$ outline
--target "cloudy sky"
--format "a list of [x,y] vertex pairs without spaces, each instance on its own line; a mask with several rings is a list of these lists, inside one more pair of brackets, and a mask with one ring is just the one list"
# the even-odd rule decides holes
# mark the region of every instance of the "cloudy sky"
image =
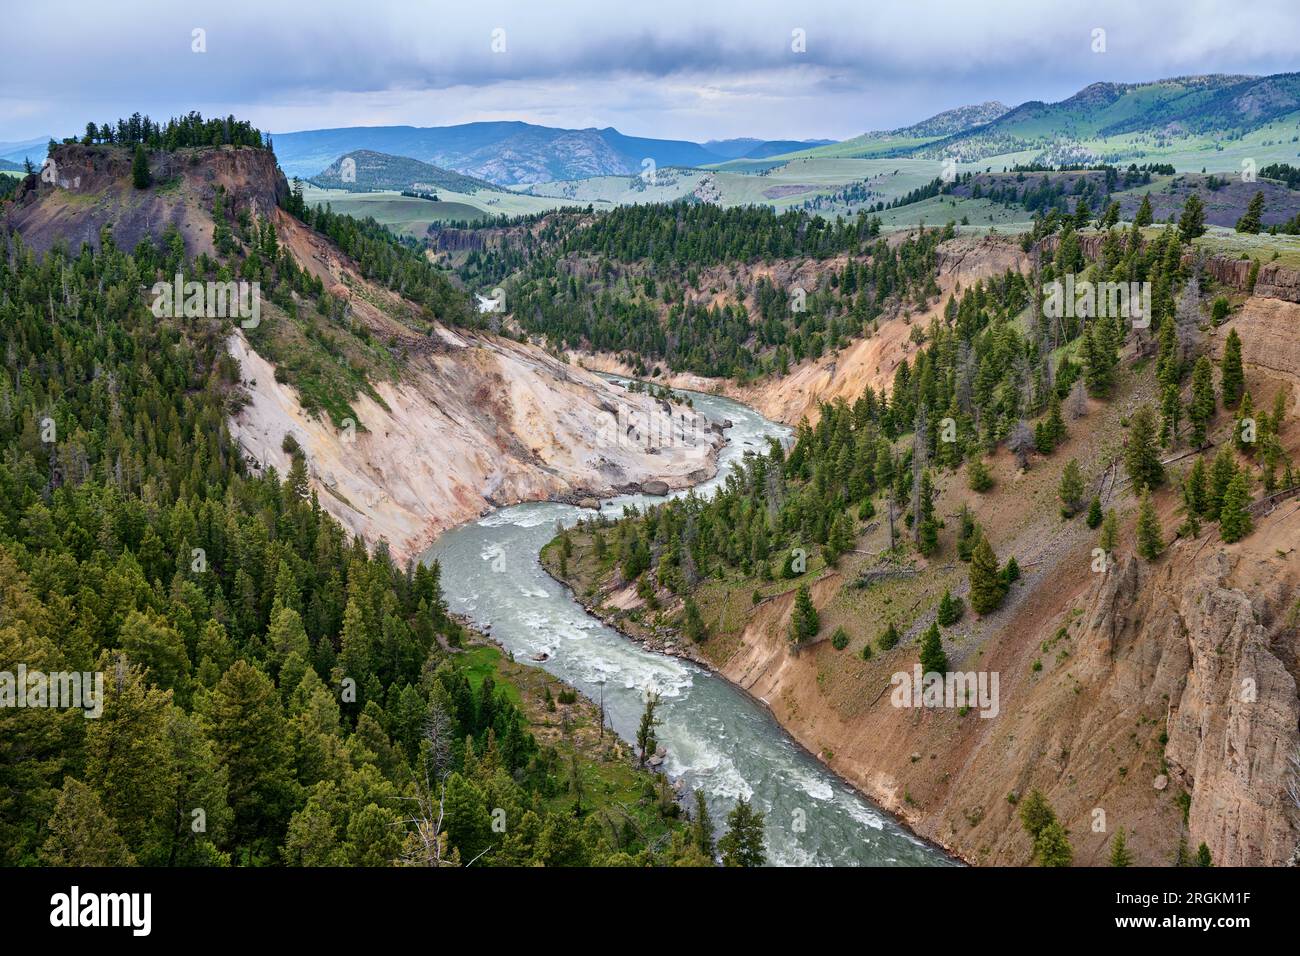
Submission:
[[[274,132],[357,125],[437,125],[510,118],[566,127],[614,126],[627,134],[700,140],[747,135],[769,138],[838,138],[905,125],[944,109],[995,98],[1011,106],[1030,99],[1057,100],[1096,80],[1132,81],[1203,72],[1269,73],[1300,69],[1300,3],[1295,0],[1086,0],[901,0],[785,0],[473,0],[314,0],[310,3],[269,0],[41,0],[7,8],[0,37],[0,142],[69,134],[138,109],[158,119],[196,108],[205,113],[234,113]],[[1104,53],[1094,49],[1098,30],[1104,30]]]

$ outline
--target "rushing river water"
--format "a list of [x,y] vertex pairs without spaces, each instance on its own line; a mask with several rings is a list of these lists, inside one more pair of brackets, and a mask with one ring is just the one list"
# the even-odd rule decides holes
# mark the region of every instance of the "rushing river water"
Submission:
[[[765,709],[722,679],[692,663],[645,649],[591,616],[539,566],[538,551],[554,536],[557,522],[570,525],[591,512],[567,505],[547,502],[511,506],[444,534],[424,557],[441,561],[443,587],[449,607],[483,627],[522,662],[544,652],[549,658],[539,665],[598,700],[602,694],[608,721],[625,740],[633,740],[647,690],[660,693],[658,741],[667,748],[666,770],[673,779],[683,778],[688,788],[702,788],[719,827],[737,798],[746,798],[765,813],[769,862],[780,865],[945,865],[951,860],[916,838],[831,773],[792,740]],[[696,487],[699,494],[711,493],[746,451],[766,451],[768,435],[787,437],[791,432],[738,403],[717,396],[692,394],[696,408],[714,421],[731,420],[717,478]],[[602,503],[602,512],[618,517],[625,504],[643,505],[664,499],[623,496]]]

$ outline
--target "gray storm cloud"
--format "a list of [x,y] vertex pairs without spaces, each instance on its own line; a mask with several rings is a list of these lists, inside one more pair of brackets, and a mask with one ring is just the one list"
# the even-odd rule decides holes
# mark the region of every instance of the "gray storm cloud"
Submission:
[[[90,118],[100,122],[137,109],[162,117],[192,108],[240,114],[271,130],[399,122],[426,125],[510,117],[570,126],[615,125],[626,132],[695,138],[717,135],[841,136],[908,123],[938,110],[985,99],[1056,99],[1096,80],[1129,81],[1196,72],[1268,72],[1292,69],[1300,31],[1300,6],[1288,0],[1255,1],[1248,9],[1205,2],[1007,2],[817,3],[664,0],[626,5],[592,0],[523,0],[454,5],[408,0],[316,0],[309,4],[203,0],[183,5],[135,0],[108,4],[55,1],[10,9],[0,50],[0,139],[75,132]],[[1106,30],[1107,51],[1095,54],[1090,40],[1094,29]],[[204,30],[205,54],[191,52],[194,30]],[[803,53],[791,49],[796,28],[807,37]],[[504,30],[504,52],[493,52],[494,30]]]

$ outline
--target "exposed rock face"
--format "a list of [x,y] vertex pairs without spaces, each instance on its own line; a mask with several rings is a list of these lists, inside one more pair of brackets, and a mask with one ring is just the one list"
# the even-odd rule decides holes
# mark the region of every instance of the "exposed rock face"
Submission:
[[1287,793],[1294,772],[1288,761],[1300,745],[1300,708],[1295,677],[1288,672],[1273,642],[1295,640],[1284,626],[1273,631],[1255,619],[1262,608],[1279,624],[1286,608],[1273,603],[1290,592],[1285,587],[1271,596],[1258,595],[1255,602],[1234,582],[1240,557],[1208,548],[1198,556],[1181,555],[1151,574],[1130,556],[1097,587],[1079,645],[1084,664],[1108,684],[1111,699],[1132,704],[1168,702],[1166,755],[1170,776],[1192,795],[1189,823],[1189,844],[1207,843],[1217,864],[1243,866],[1280,864],[1290,856],[1300,838]]
[[1261,265],[1254,289],[1253,295],[1283,300],[1300,304],[1300,271],[1285,267],[1275,262]]
[[[1024,865],[1032,850],[1016,816],[1015,799],[1040,788],[1068,829],[1078,865],[1106,865],[1111,836],[1122,827],[1140,864],[1168,865],[1184,835],[1192,851],[1204,841],[1217,864],[1281,865],[1300,848],[1300,809],[1290,788],[1300,788],[1300,631],[1300,512],[1294,499],[1257,519],[1254,532],[1240,543],[1224,545],[1212,527],[1195,540],[1178,540],[1154,563],[1131,557],[1131,543],[1121,541],[1119,562],[1104,576],[1088,571],[1096,534],[1062,523],[1050,510],[1013,504],[996,492],[980,505],[980,520],[1000,527],[999,552],[1024,558],[1026,580],[1014,590],[1015,603],[986,618],[964,621],[950,640],[950,662],[1001,675],[1001,710],[995,720],[943,710],[901,710],[891,705],[887,670],[862,683],[851,675],[858,665],[816,646],[795,654],[786,641],[792,593],[756,605],[735,650],[721,665],[722,673],[768,703],[780,721],[811,751],[830,754],[829,765],[915,828],[975,863]],[[1255,296],[1228,323],[1242,334],[1249,383],[1264,404],[1279,384],[1293,393],[1289,415],[1300,405],[1300,305]],[[832,575],[813,586],[814,604],[826,609],[840,588]],[[1176,491],[1159,494],[1162,526],[1176,528]],[[1294,456],[1300,425],[1284,429],[1283,444]],[[1007,507],[1025,512],[1023,525],[1005,524]],[[1116,503],[1128,526],[1135,503],[1130,498]],[[1098,429],[1104,410],[1092,410],[1088,430]],[[1219,329],[1209,345],[1221,349],[1227,329]],[[1077,450],[1080,461],[1104,452],[1084,447]],[[891,653],[911,666],[916,651]]]
[[185,241],[187,255],[213,254],[211,212],[217,186],[223,186],[235,210],[245,210],[256,217],[274,214],[278,201],[288,195],[288,183],[278,170],[274,154],[267,150],[230,146],[149,154],[150,170],[156,184],[175,184],[165,189],[134,190],[132,183],[132,152],[115,146],[59,145],[52,154],[54,183],[43,182],[40,177],[29,177],[6,216],[10,225],[20,231],[27,246],[42,253],[61,240],[75,251],[83,242],[99,247],[103,227],[110,227],[117,247],[130,250],[145,236],[157,237],[169,226],[174,226]]
[[1268,629],[1258,622],[1250,597],[1227,583],[1234,563],[1225,553],[1204,556],[1176,593],[1177,601],[1157,610],[1156,620],[1148,625],[1172,639],[1180,635],[1190,649],[1190,669],[1171,715],[1166,755],[1175,774],[1181,773],[1193,796],[1189,821],[1192,845],[1206,841],[1217,864],[1233,866],[1279,865],[1296,849],[1298,836],[1287,793],[1293,771],[1289,758],[1300,751],[1300,706],[1296,694],[1296,682],[1272,648]]
[[[254,459],[283,473],[292,463],[281,447],[285,434],[293,434],[304,451],[322,506],[355,533],[373,543],[383,536],[398,561],[418,554],[437,534],[494,506],[564,496],[578,487],[604,494],[634,482],[684,488],[714,473],[722,438],[704,428],[694,429],[698,441],[662,447],[628,439],[619,423],[628,416],[664,416],[659,403],[644,394],[634,394],[585,371],[564,364],[531,347],[489,335],[441,329],[449,348],[413,358],[400,383],[375,383],[387,409],[362,394],[353,403],[364,429],[351,435],[303,411],[294,388],[275,381],[274,368],[253,350],[239,331],[229,338],[229,350],[241,363],[249,401],[231,422],[232,434]],[[694,414],[675,405],[674,413]]]
[[[1217,255],[1204,257],[1201,264],[1205,272],[1219,282],[1239,293],[1250,293],[1254,296],[1300,303],[1300,271],[1277,262],[1260,263],[1253,292],[1250,288],[1249,278],[1252,264],[1251,260]],[[1104,234],[1082,234],[1077,237],[1084,256],[1092,261],[1101,257],[1105,237]],[[1035,249],[1039,255],[1055,253],[1060,237],[1054,235],[1043,238]],[[1193,264],[1195,258],[1193,252],[1184,252],[1182,262],[1185,267]]]
[[[191,256],[214,253],[212,207],[220,186],[228,197],[228,209],[273,221],[282,249],[336,298],[347,303],[349,318],[390,350],[398,371],[388,380],[370,382],[382,402],[363,392],[352,403],[359,424],[348,430],[306,412],[294,387],[276,380],[276,371],[237,328],[226,341],[229,351],[240,361],[247,401],[229,424],[251,464],[286,472],[292,461],[281,445],[292,434],[305,454],[312,483],[324,508],[371,545],[384,537],[398,561],[417,555],[439,532],[497,505],[562,496],[587,497],[651,479],[673,488],[696,483],[716,471],[716,450],[725,440],[703,423],[687,428],[694,411],[632,393],[530,346],[488,334],[455,330],[429,320],[420,307],[365,279],[342,250],[277,207],[289,192],[271,151],[226,147],[150,154],[153,188],[136,190],[131,177],[132,152],[114,147],[67,145],[54,150],[53,183],[29,176],[5,218],[31,249],[46,251],[56,242],[99,244],[106,225],[119,247],[131,249],[146,235],[157,242],[166,227],[175,226]],[[670,435],[690,436],[690,440],[664,441]]]
[[[1291,384],[1294,403],[1292,414],[1297,414],[1295,408],[1300,406],[1300,378],[1295,376],[1294,370],[1300,369],[1300,291],[1295,302],[1257,296],[1249,298],[1217,334],[1216,349],[1221,349],[1228,328],[1235,328],[1242,339],[1243,361],[1275,375],[1282,381]],[[1299,278],[1300,273],[1288,273]]]

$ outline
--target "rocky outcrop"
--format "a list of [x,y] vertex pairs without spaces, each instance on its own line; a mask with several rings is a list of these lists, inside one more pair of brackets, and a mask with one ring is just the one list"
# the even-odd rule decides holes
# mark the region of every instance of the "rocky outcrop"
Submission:
[[[1261,262],[1253,289],[1250,284],[1252,260],[1219,255],[1199,256],[1199,263],[1204,272],[1223,286],[1238,293],[1300,303],[1300,270],[1275,262]],[[1098,260],[1101,256],[1106,235],[1100,233],[1084,233],[1077,236],[1081,251],[1088,260]],[[1040,240],[1033,253],[1039,256],[1054,254],[1060,237],[1053,235]],[[1185,251],[1182,257],[1183,267],[1190,267],[1198,262],[1198,253]]]
[[1273,639],[1287,640],[1284,634],[1271,632],[1259,619],[1277,621],[1288,608],[1271,606],[1268,595],[1257,595],[1255,600],[1229,583],[1236,560],[1223,551],[1202,558],[1145,625],[1168,639],[1185,641],[1190,664],[1180,695],[1172,696],[1167,755],[1172,773],[1192,795],[1188,825],[1193,846],[1205,841],[1219,865],[1240,866],[1277,865],[1286,861],[1300,842],[1295,808],[1287,792],[1296,771],[1290,759],[1300,753],[1300,709],[1295,680],[1273,648]]
[[1225,327],[1218,330],[1215,337],[1217,350],[1226,338],[1228,328],[1235,328],[1242,340],[1243,361],[1267,372],[1291,386],[1295,407],[1300,407],[1300,379],[1293,371],[1300,368],[1300,303],[1253,295],[1234,313]]
[[[383,538],[399,561],[417,555],[437,533],[499,505],[564,496],[598,497],[650,480],[671,489],[696,483],[716,471],[716,449],[725,441],[690,409],[633,393],[531,346],[483,332],[459,330],[443,325],[426,309],[367,279],[337,246],[279,208],[289,191],[271,151],[226,147],[150,153],[152,188],[134,188],[129,149],[65,144],[55,149],[47,176],[30,176],[5,215],[28,247],[42,252],[57,242],[98,245],[109,230],[117,246],[130,249],[146,236],[158,244],[164,231],[174,226],[191,256],[214,252],[212,211],[219,189],[227,196],[227,210],[273,222],[283,251],[345,307],[349,326],[363,330],[368,343],[382,343],[385,359],[364,365],[371,388],[358,390],[350,405],[356,416],[339,422],[307,411],[296,388],[235,327],[226,342],[241,367],[244,392],[229,425],[251,468],[289,470],[294,442],[304,453],[311,482],[324,509],[371,545]],[[290,322],[276,302],[266,301],[263,332],[272,335],[266,355],[294,355],[294,328],[333,337],[337,329],[307,329]],[[323,322],[315,309],[301,309],[298,322]]]
[[272,151],[230,146],[149,153],[151,176],[159,188],[136,190],[132,183],[132,151],[117,147],[67,144],[56,147],[43,174],[27,178],[6,215],[8,225],[21,233],[27,246],[42,254],[59,241],[76,250],[83,242],[98,248],[106,227],[119,248],[132,249],[146,236],[156,239],[167,227],[174,227],[185,243],[187,255],[213,254],[211,211],[218,187],[223,187],[234,209],[256,216],[271,215],[290,190]]
[[559,361],[530,346],[486,334],[440,329],[448,348],[413,357],[399,382],[373,383],[382,404],[361,393],[353,402],[362,427],[342,430],[304,411],[294,388],[276,381],[274,367],[257,354],[239,331],[230,336],[229,349],[241,364],[247,401],[229,424],[234,437],[260,467],[275,466],[283,475],[292,462],[282,446],[289,434],[305,452],[311,479],[323,507],[348,528],[372,544],[383,537],[399,561],[417,555],[439,533],[489,509],[528,500],[583,499],[609,495],[633,485],[684,488],[716,472],[716,451],[726,440],[705,426],[680,431],[698,440],[661,446],[627,433],[624,422],[696,414],[680,405],[665,413],[661,403]]

